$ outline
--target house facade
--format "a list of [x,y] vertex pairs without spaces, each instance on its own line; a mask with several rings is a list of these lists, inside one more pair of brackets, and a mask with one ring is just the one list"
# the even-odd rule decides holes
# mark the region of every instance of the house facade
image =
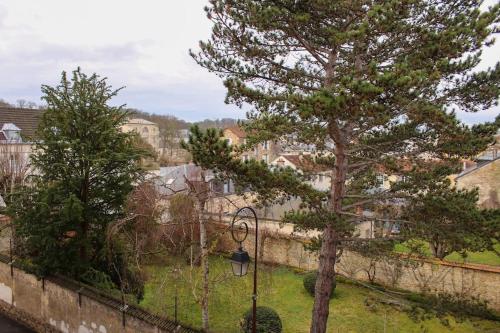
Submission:
[[480,154],[472,161],[464,161],[463,166],[463,171],[459,174],[451,178],[457,188],[470,190],[478,187],[479,195],[478,205],[484,208],[500,208],[500,130],[495,137],[497,141]]
[[491,160],[487,160],[479,161],[474,165],[466,169],[454,178],[455,185],[460,189],[466,189],[470,190],[474,188],[478,188],[479,195],[478,206],[485,208],[500,208],[500,158],[498,156]]
[[319,165],[312,163],[312,155],[308,154],[296,154],[292,155],[281,155],[279,156],[271,162],[271,165],[277,167],[289,167],[296,171],[310,175],[310,179],[308,182],[311,186],[317,190],[322,191],[326,191],[330,189],[331,185],[331,171]]
[[32,152],[36,132],[43,110],[33,109],[26,109],[7,107],[0,107],[0,182],[4,187],[10,180],[13,184],[18,177],[20,179],[25,177],[29,171],[29,159]]
[[159,129],[158,125],[150,121],[143,119],[138,118],[134,118],[129,120],[120,128],[124,132],[130,132],[135,131],[142,139],[153,147],[156,152],[159,152],[160,140]]
[[[268,164],[270,164],[278,155],[279,150],[279,146],[275,142],[268,140],[257,145],[252,149],[244,152],[240,155],[242,160],[246,161],[251,159],[262,160]],[[243,145],[247,143],[247,136],[245,132],[241,127],[237,126],[232,126],[224,129],[223,133],[224,137],[230,145],[236,146]]]

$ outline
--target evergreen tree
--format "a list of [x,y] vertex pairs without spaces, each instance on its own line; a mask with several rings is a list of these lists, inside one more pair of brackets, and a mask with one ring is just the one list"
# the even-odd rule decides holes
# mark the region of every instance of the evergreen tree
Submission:
[[[297,142],[313,144],[324,154],[313,161],[332,170],[331,190],[322,196],[300,183],[300,176],[284,170],[268,173],[262,163],[252,162],[247,164],[230,161],[233,153],[228,145],[217,141],[218,133],[194,131],[189,145],[195,162],[240,180],[250,188],[260,192],[263,199],[291,195],[301,196],[307,209],[288,218],[308,228],[322,229],[319,271],[315,292],[311,333],[326,332],[331,287],[339,241],[360,218],[354,209],[359,206],[370,208],[382,203],[387,204],[424,190],[436,179],[425,175],[443,176],[457,170],[457,160],[473,156],[489,144],[498,125],[490,124],[468,127],[458,121],[453,110],[480,111],[497,104],[500,88],[500,65],[480,71],[475,69],[481,59],[481,49],[494,43],[492,35],[498,31],[500,5],[481,10],[482,1],[423,1],[416,0],[370,1],[291,0],[211,0],[205,11],[213,24],[211,39],[200,43],[200,52],[190,52],[199,64],[222,78],[227,89],[227,102],[239,105],[246,103],[254,106],[244,126],[247,132],[247,147],[266,140],[279,140],[292,137]],[[379,172],[405,176],[406,183],[382,191],[373,189]]]
[[498,239],[498,231],[500,227],[500,210],[482,210],[477,207],[478,193],[477,189],[471,190],[461,190],[450,187],[449,181],[445,180],[430,187],[428,191],[419,194],[411,198],[404,209],[404,219],[412,222],[403,226],[402,231],[409,238],[414,238],[428,242],[432,255],[436,258],[443,259],[454,251],[461,253],[463,257],[467,257],[467,251],[473,251],[494,250],[494,246]]
[[143,173],[138,164],[144,152],[134,145],[134,134],[120,132],[120,128],[128,114],[119,106],[110,106],[109,102],[119,90],[112,90],[104,79],[95,74],[88,76],[77,69],[70,78],[63,72],[60,84],[56,87],[42,86],[43,98],[48,105],[40,122],[37,135],[38,140],[33,151],[32,166],[35,171],[31,187],[21,190],[10,207],[10,213],[14,218],[17,235],[24,240],[26,253],[30,256],[41,274],[60,272],[79,277],[91,268],[106,271],[105,241],[106,229],[109,223],[123,216],[123,208],[125,200]]

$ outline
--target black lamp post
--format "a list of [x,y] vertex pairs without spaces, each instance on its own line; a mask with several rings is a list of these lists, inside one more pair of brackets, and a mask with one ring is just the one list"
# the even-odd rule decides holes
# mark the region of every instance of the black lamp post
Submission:
[[[248,224],[242,219],[254,219],[255,223],[255,243],[254,248],[255,252],[254,259],[253,292],[252,298],[253,302],[252,333],[256,333],[256,319],[257,297],[257,272],[258,250],[258,220],[257,215],[254,209],[250,207],[243,207],[236,212],[231,224],[231,234],[234,241],[240,244],[237,251],[233,252],[231,259],[232,270],[234,275],[239,277],[247,275],[250,259],[248,253],[243,248],[242,242],[248,237]],[[234,234],[236,229],[240,230],[244,230],[243,235],[238,237]]]

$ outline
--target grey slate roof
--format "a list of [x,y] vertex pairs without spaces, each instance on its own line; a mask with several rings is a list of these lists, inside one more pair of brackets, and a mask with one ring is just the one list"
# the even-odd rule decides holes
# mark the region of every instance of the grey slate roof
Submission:
[[[164,167],[160,168],[160,178],[157,182],[160,191],[165,194],[171,194],[174,192],[178,192],[187,189],[187,186],[185,181],[185,177],[191,180],[197,180],[200,176],[200,167],[193,164],[183,164],[183,165],[168,167]],[[211,171],[205,171],[205,177],[206,181],[213,179],[215,177]]]

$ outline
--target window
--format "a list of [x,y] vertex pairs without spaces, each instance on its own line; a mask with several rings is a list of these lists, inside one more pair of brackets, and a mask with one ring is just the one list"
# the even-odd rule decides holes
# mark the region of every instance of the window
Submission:
[[376,185],[379,187],[383,187],[384,183],[384,181],[388,178],[383,174],[377,174],[376,179]]
[[4,131],[4,134],[9,141],[13,141],[16,142],[20,141],[20,131],[8,130],[10,131]]
[[142,133],[147,134],[149,133],[149,131],[147,127],[145,127],[142,129]]
[[267,141],[264,141],[263,145],[263,149],[267,150],[268,148],[269,150],[269,141],[265,140]]
[[254,149],[255,156],[258,156],[258,148],[257,145]]
[[242,158],[243,161],[248,161],[249,159],[248,155],[243,155]]
[[16,126],[15,124],[11,123],[6,123],[2,126],[1,131],[3,133],[7,141],[16,142],[21,142],[21,138],[20,133],[21,129]]
[[322,182],[324,177],[324,175],[323,174],[319,174],[319,182]]
[[229,145],[232,145],[232,139],[231,138],[227,138],[226,141]]
[[262,160],[266,163],[268,163],[268,156],[269,155],[265,154],[262,156]]

